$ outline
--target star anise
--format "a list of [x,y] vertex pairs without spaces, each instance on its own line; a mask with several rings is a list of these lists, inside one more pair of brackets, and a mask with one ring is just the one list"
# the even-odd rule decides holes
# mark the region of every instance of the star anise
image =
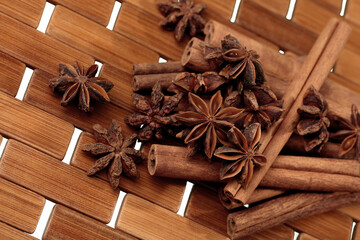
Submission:
[[233,145],[234,146],[224,146],[217,149],[214,154],[215,156],[224,160],[220,172],[220,178],[221,180],[235,177],[244,188],[245,190],[248,185],[253,175],[255,165],[261,166],[267,162],[265,156],[257,152],[260,145],[259,143],[261,135],[261,127],[259,123],[254,123],[245,128],[243,134],[239,129],[234,127],[229,130],[227,134],[228,138]]
[[139,176],[137,169],[135,164],[136,160],[142,160],[147,159],[142,151],[136,150],[133,147],[136,140],[136,133],[124,139],[121,127],[119,122],[113,119],[109,130],[96,123],[93,127],[97,143],[93,144],[87,144],[82,146],[82,150],[91,153],[92,155],[101,156],[88,171],[87,174],[91,176],[108,167],[108,175],[111,186],[115,189],[119,186],[120,180],[120,175],[123,174],[129,177],[135,178]]
[[210,160],[214,152],[218,141],[224,144],[227,144],[226,130],[234,126],[232,121],[244,110],[233,107],[222,108],[222,103],[223,99],[219,90],[216,94],[211,97],[209,104],[208,104],[198,96],[192,93],[188,94],[189,101],[195,110],[196,111],[189,111],[177,114],[176,117],[177,120],[184,123],[189,126],[195,126],[186,137],[184,141],[187,144],[191,144],[203,137],[204,150],[206,155]]
[[300,116],[300,120],[296,128],[296,132],[300,135],[305,137],[305,151],[309,151],[315,148],[320,151],[328,140],[329,136],[328,128],[330,125],[330,120],[326,117],[328,110],[328,105],[326,101],[322,95],[312,86],[311,86],[308,91],[303,100],[303,105],[297,110]]
[[215,72],[206,72],[198,74],[186,72],[184,72],[177,75],[176,78],[167,90],[171,92],[184,92],[203,93],[210,92],[216,90],[220,86],[226,82],[226,80]]
[[257,122],[261,124],[262,129],[266,129],[279,119],[283,111],[282,107],[283,101],[277,99],[276,95],[268,88],[264,87],[251,87],[253,88],[243,90],[243,103],[245,110],[236,120],[236,126],[245,127]]
[[173,115],[168,115],[175,109],[179,103],[183,95],[181,92],[174,95],[170,97],[165,100],[164,94],[162,93],[160,84],[156,83],[152,89],[151,98],[150,102],[145,96],[143,96],[133,92],[132,97],[132,101],[135,107],[139,111],[136,113],[134,113],[125,118],[125,122],[131,126],[140,128],[142,125],[142,127],[139,133],[139,140],[143,141],[147,141],[153,138],[154,134],[158,140],[163,140],[163,129],[167,127],[167,125],[173,124],[177,121]]
[[340,146],[339,155],[340,157],[344,155],[350,151],[355,147],[355,158],[360,160],[360,115],[356,106],[352,103],[350,121],[341,117],[337,116],[332,116],[332,126],[334,122],[334,124],[338,130],[338,131],[330,135],[332,139],[338,141],[342,141]]
[[85,72],[84,66],[81,66],[76,60],[73,66],[66,64],[59,64],[59,76],[50,80],[49,87],[54,91],[64,93],[61,103],[62,106],[66,106],[78,96],[78,108],[86,112],[91,111],[90,104],[90,98],[100,102],[110,102],[110,99],[107,93],[109,91],[114,87],[113,83],[109,81],[104,78],[99,77],[95,77],[98,67],[97,65],[91,65]]
[[259,55],[253,50],[247,50],[246,47],[243,47],[238,40],[230,35],[227,35],[221,42],[221,49],[213,46],[205,46],[205,59],[211,62],[213,61],[218,62],[224,62],[221,65],[219,75],[231,80],[235,79],[242,82],[245,87],[251,86],[260,85],[265,82],[265,78],[264,71],[261,64],[258,59]]
[[190,36],[194,36],[198,33],[202,33],[205,25],[206,21],[201,15],[202,11],[208,6],[205,4],[200,3],[194,5],[193,0],[172,0],[168,2],[157,3],[158,8],[161,13],[165,18],[159,24],[165,29],[171,31],[175,29],[175,39],[180,42],[183,38],[187,29],[189,29],[188,31]]

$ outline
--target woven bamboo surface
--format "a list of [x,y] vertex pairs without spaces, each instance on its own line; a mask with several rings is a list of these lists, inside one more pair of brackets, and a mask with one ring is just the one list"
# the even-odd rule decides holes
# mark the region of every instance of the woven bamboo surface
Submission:
[[[111,189],[105,173],[91,179],[85,173],[95,160],[80,150],[79,145],[95,141],[89,133],[93,124],[98,123],[108,127],[113,118],[121,120],[133,110],[130,100],[131,88],[131,68],[133,63],[146,62],[157,62],[160,56],[168,60],[179,60],[185,44],[179,44],[174,40],[173,33],[164,31],[157,25],[161,17],[154,4],[160,0],[123,0],[113,31],[106,28],[111,15],[115,0],[49,0],[55,8],[45,34],[37,30],[45,5],[45,0],[0,0],[0,134],[8,140],[0,164],[0,239],[36,239],[29,235],[35,231],[46,200],[56,203],[46,227],[43,239],[165,239],[226,239],[226,217],[228,212],[218,202],[217,193],[209,188],[195,184],[187,205],[184,217],[177,214],[185,189],[186,181],[157,178],[149,176],[145,163],[139,166],[141,178],[133,182],[123,177],[119,189],[127,193],[123,202],[114,228],[106,226],[112,216],[119,192]],[[339,16],[342,0],[297,0],[292,20],[285,19],[290,0],[242,0],[235,24],[230,22],[236,0],[198,0],[208,5],[205,15],[208,19],[214,19],[230,26],[244,28],[269,48],[282,49],[289,55],[303,56],[307,54],[322,29],[331,17],[338,17],[349,23],[353,30],[349,40],[329,77],[329,81],[333,81],[347,87],[346,91],[360,92],[360,0],[348,0],[344,18]],[[48,86],[48,80],[57,74],[59,63],[73,63],[75,59],[86,65],[92,64],[95,60],[104,63],[100,75],[112,81],[116,85],[110,92],[111,104],[95,106],[95,112],[82,114],[75,106],[64,108],[60,106],[60,96],[53,93]],[[346,240],[350,239],[353,223],[360,221],[360,204],[290,222],[251,236],[245,239],[294,239],[294,231],[301,233],[297,239],[304,240],[329,239]],[[69,165],[61,161],[64,157],[75,127],[83,130]],[[34,71],[22,101],[15,98],[26,67],[31,67]],[[355,225],[352,240],[360,239],[360,225]],[[133,130],[122,124],[126,134]],[[325,87],[322,91],[335,91]]]

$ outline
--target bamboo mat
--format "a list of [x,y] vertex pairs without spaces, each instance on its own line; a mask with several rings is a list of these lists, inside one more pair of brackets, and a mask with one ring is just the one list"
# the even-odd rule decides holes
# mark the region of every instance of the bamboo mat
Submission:
[[[105,173],[91,179],[85,173],[95,160],[83,153],[78,146],[94,141],[88,132],[93,124],[98,123],[107,127],[113,118],[121,120],[133,110],[130,97],[131,90],[131,68],[133,63],[144,62],[157,62],[160,57],[169,60],[179,60],[186,43],[180,44],[174,41],[173,33],[161,30],[158,23],[162,18],[154,5],[160,0],[123,0],[113,30],[106,29],[116,0],[48,0],[55,8],[45,33],[37,30],[45,5],[45,0],[0,0],[0,134],[8,140],[0,162],[0,239],[37,239],[30,235],[36,228],[46,200],[56,203],[44,232],[42,239],[226,239],[226,217],[228,213],[218,202],[217,192],[196,183],[189,198],[184,216],[177,214],[183,197],[186,181],[151,177],[147,172],[146,163],[139,166],[141,178],[133,182],[123,177],[119,189],[126,193],[114,227],[105,225],[111,220],[120,191],[111,189]],[[293,55],[301,56],[307,54],[322,29],[331,17],[338,17],[349,23],[354,31],[328,79],[360,93],[360,0],[348,0],[344,17],[339,16],[342,0],[297,0],[291,21],[285,18],[288,11],[290,0],[242,0],[235,22],[229,22],[234,10],[236,0],[200,0],[208,5],[205,17],[230,25],[244,28],[269,47]],[[86,65],[91,65],[95,60],[103,64],[100,75],[112,81],[115,86],[110,92],[111,104],[95,106],[95,111],[89,114],[80,112],[74,107],[62,108],[59,103],[61,96],[53,94],[48,85],[48,80],[58,73],[58,63],[73,63],[75,58]],[[360,239],[360,205],[356,205],[286,223],[245,238],[258,240],[269,239],[291,240],[299,233],[298,240],[334,239],[339,240]],[[26,67],[34,70],[23,99],[15,99]],[[75,128],[82,130],[69,165],[63,161]],[[134,131],[123,124],[125,134]]]

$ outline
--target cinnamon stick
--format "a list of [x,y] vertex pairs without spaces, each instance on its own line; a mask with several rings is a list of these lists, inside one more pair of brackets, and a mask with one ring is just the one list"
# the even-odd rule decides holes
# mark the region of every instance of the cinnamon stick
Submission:
[[267,157],[267,162],[264,166],[254,173],[252,180],[246,190],[238,186],[239,184],[234,180],[228,183],[224,189],[227,194],[241,202],[246,203],[252,193],[257,187],[291,135],[299,117],[297,110],[302,103],[303,98],[306,93],[308,88],[313,85],[315,89],[319,90],[331,68],[333,66],[351,31],[350,27],[345,23],[338,23],[337,19],[332,19],[323,30],[306,59],[298,75],[291,84],[290,90],[284,95],[284,112],[283,119],[281,119],[270,129],[263,136],[261,141],[262,145],[259,150]]
[[143,75],[152,74],[171,73],[177,73],[186,71],[184,67],[181,65],[180,61],[173,61],[175,62],[157,63],[138,63],[133,65],[133,75]]
[[152,89],[152,88],[158,81],[163,89],[167,89],[172,83],[175,79],[178,74],[179,73],[163,73],[161,74],[157,74],[137,75],[133,76],[132,85],[133,91],[148,90]]
[[212,65],[207,61],[204,58],[204,42],[201,40],[197,38],[193,37],[188,43],[185,48],[183,54],[181,58],[181,63],[185,68],[190,69],[194,71],[201,72],[214,71],[216,70],[216,66]]
[[337,208],[341,206],[354,204],[360,202],[360,193],[299,193],[277,198],[254,207],[237,212],[229,214],[227,220],[227,230],[231,239],[238,239],[241,237],[269,228],[287,221],[294,220],[314,214],[325,212]]

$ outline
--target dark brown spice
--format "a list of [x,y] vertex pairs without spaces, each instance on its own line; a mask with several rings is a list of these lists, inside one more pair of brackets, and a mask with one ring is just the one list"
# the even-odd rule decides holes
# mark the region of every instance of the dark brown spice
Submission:
[[132,93],[132,101],[134,105],[138,112],[132,114],[126,117],[125,121],[128,125],[139,128],[141,127],[139,134],[139,140],[144,141],[148,141],[153,138],[154,134],[158,140],[163,140],[163,130],[167,128],[168,126],[176,123],[175,117],[171,114],[177,106],[182,98],[183,93],[178,93],[170,97],[165,100],[165,97],[161,90],[161,85],[157,82],[154,86],[152,90],[150,102],[146,97],[136,93]]
[[84,66],[75,61],[74,66],[66,64],[59,64],[59,76],[55,78],[51,79],[49,85],[52,90],[56,92],[64,93],[61,103],[62,106],[66,106],[78,96],[78,108],[85,112],[91,111],[92,109],[90,106],[90,99],[92,99],[101,102],[110,102],[110,99],[107,93],[109,91],[114,87],[113,83],[109,81],[104,78],[99,77],[95,77],[98,67],[97,65],[91,65],[85,72]]
[[175,39],[180,42],[184,37],[186,31],[188,30],[190,36],[194,36],[198,33],[203,33],[203,31],[206,21],[201,15],[202,11],[208,6],[205,4],[199,3],[194,5],[193,0],[172,0],[169,2],[162,2],[157,4],[158,8],[161,13],[165,18],[159,24],[166,30],[172,31],[173,29],[175,32]]
[[113,119],[109,131],[97,123],[93,128],[97,143],[93,144],[87,144],[82,146],[82,150],[91,153],[92,155],[101,156],[88,171],[87,174],[91,176],[108,167],[108,176],[111,186],[115,189],[120,185],[120,175],[123,174],[128,177],[135,178],[139,177],[135,162],[138,160],[145,160],[146,156],[142,151],[136,150],[133,148],[136,141],[136,133],[124,139],[120,123]]

